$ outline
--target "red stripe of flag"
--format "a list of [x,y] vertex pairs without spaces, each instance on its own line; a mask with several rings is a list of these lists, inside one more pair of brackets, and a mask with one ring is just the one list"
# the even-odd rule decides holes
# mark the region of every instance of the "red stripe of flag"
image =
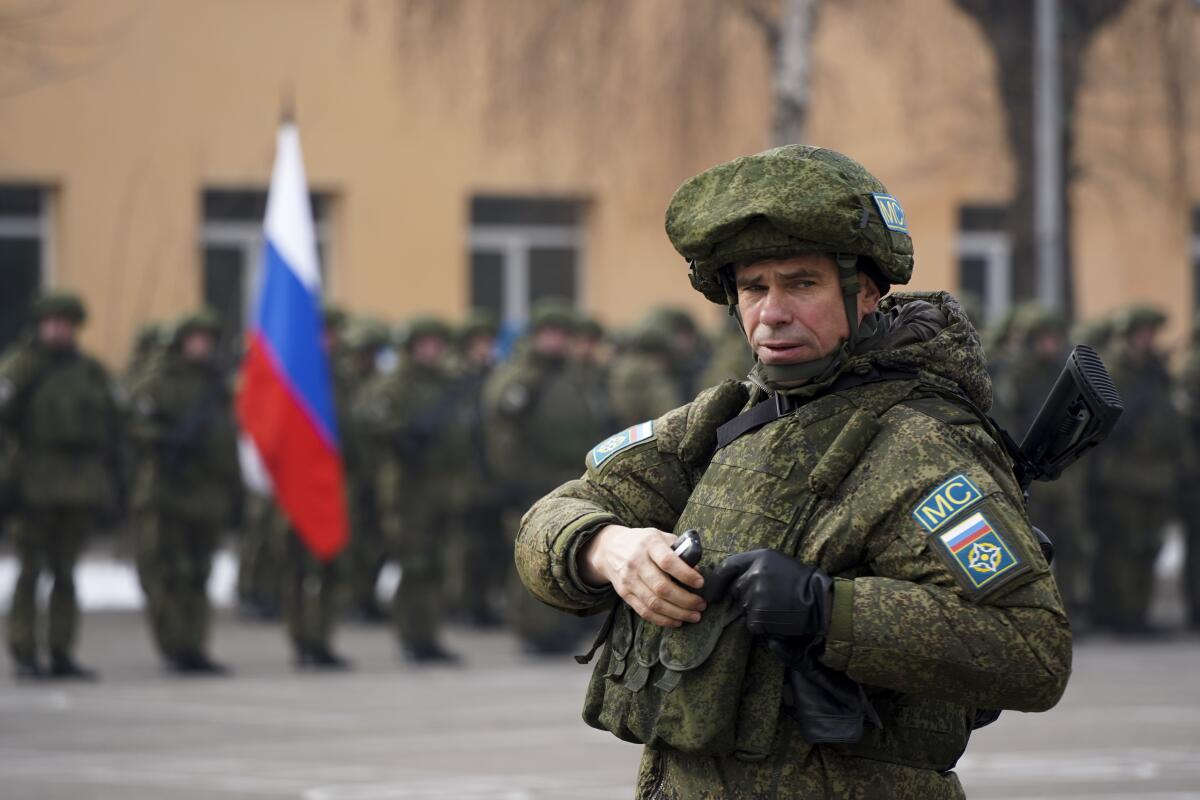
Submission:
[[983,536],[991,532],[991,528],[987,524],[983,524],[980,528],[964,539],[952,545],[951,550],[956,553]]

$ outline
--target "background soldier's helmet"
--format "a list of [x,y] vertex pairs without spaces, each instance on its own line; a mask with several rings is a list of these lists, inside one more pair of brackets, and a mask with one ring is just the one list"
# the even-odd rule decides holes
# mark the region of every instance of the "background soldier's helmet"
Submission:
[[579,316],[565,301],[554,299],[540,300],[535,305],[531,314],[530,327],[533,332],[548,328],[558,328],[568,332],[573,332],[577,329],[579,322]]
[[1124,310],[1115,321],[1114,329],[1116,334],[1123,337],[1138,329],[1148,327],[1160,327],[1166,323],[1167,319],[1166,314],[1156,307],[1145,305],[1134,305]]
[[496,337],[499,332],[499,321],[495,314],[482,310],[476,310],[470,314],[459,331],[458,336],[459,341],[464,343],[476,336],[485,336]]
[[410,320],[403,330],[398,340],[398,345],[402,348],[407,350],[418,340],[427,336],[437,337],[449,342],[451,339],[452,331],[447,323],[433,316],[418,316]]
[[349,318],[347,314],[342,308],[332,305],[326,305],[322,310],[322,319],[324,327],[340,334],[342,330]]
[[45,292],[34,302],[33,307],[34,319],[39,320],[51,317],[60,317],[70,320],[76,324],[82,324],[86,318],[86,308],[78,295],[72,292],[61,290]]
[[179,318],[173,332],[175,341],[180,342],[189,334],[195,332],[203,332],[211,334],[215,338],[219,338],[222,331],[222,321],[220,315],[214,310],[210,308],[203,308]]
[[670,333],[660,325],[656,325],[651,321],[646,321],[628,331],[623,340],[623,344],[626,349],[633,352],[654,355],[670,356],[672,352]]
[[1065,316],[1040,306],[1034,305],[1028,305],[1019,307],[1013,323],[1018,329],[1027,344],[1043,334],[1056,334],[1063,337],[1067,335],[1069,328],[1069,321]]
[[720,272],[728,265],[770,258],[786,258],[807,253],[851,254],[869,259],[887,283],[907,284],[913,271],[913,247],[899,204],[887,192],[887,188],[855,160],[831,150],[801,145],[789,145],[718,165],[686,181],[674,194],[666,213],[666,230],[675,248],[692,266],[692,285],[714,303],[729,304],[736,298],[729,283]]
[[353,318],[344,325],[342,338],[343,346],[352,351],[377,351],[389,343],[389,333],[386,325],[376,320],[364,318]]

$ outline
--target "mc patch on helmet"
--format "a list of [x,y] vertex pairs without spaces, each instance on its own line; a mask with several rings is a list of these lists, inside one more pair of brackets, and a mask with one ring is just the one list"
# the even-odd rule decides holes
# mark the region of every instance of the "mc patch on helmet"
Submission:
[[880,216],[886,227],[891,230],[907,234],[909,233],[904,212],[898,200],[891,195],[880,193],[872,193],[872,197],[879,211]]
[[1012,578],[1028,570],[1029,566],[1013,551],[1000,532],[982,512],[977,511],[944,533],[938,535],[937,539],[965,579],[964,587],[976,599],[1006,583]]
[[619,452],[636,444],[643,443],[655,438],[653,421],[647,421],[631,427],[619,433],[609,437],[594,447],[589,453],[587,458],[588,466],[594,469],[599,469],[603,463]]

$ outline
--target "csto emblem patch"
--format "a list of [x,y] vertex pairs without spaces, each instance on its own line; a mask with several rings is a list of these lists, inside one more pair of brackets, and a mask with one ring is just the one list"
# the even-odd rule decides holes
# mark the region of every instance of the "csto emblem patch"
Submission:
[[912,510],[912,517],[929,533],[933,533],[962,511],[982,498],[982,493],[974,483],[963,474],[958,474],[945,481]]
[[1022,563],[982,512],[976,512],[944,533],[940,534],[938,538],[976,591],[981,591],[999,581],[1000,577],[1019,572]]
[[904,212],[898,200],[891,195],[880,193],[873,193],[872,197],[879,211],[882,220],[888,229],[907,234],[909,233]]
[[625,430],[606,439],[594,447],[588,454],[588,459],[594,468],[598,468],[606,461],[617,453],[635,444],[644,442],[654,437],[654,430],[653,421],[646,421]]

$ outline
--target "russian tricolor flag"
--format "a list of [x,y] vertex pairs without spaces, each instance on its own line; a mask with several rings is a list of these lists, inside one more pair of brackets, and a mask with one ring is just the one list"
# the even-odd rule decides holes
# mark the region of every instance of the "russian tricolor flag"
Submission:
[[347,505],[334,408],[329,360],[322,343],[321,283],[310,202],[297,129],[287,121],[280,128],[266,212],[264,251],[255,309],[248,331],[247,349],[241,367],[235,408],[242,431],[242,453],[265,468],[277,503],[309,549],[321,559],[330,560],[344,547],[348,537]]

